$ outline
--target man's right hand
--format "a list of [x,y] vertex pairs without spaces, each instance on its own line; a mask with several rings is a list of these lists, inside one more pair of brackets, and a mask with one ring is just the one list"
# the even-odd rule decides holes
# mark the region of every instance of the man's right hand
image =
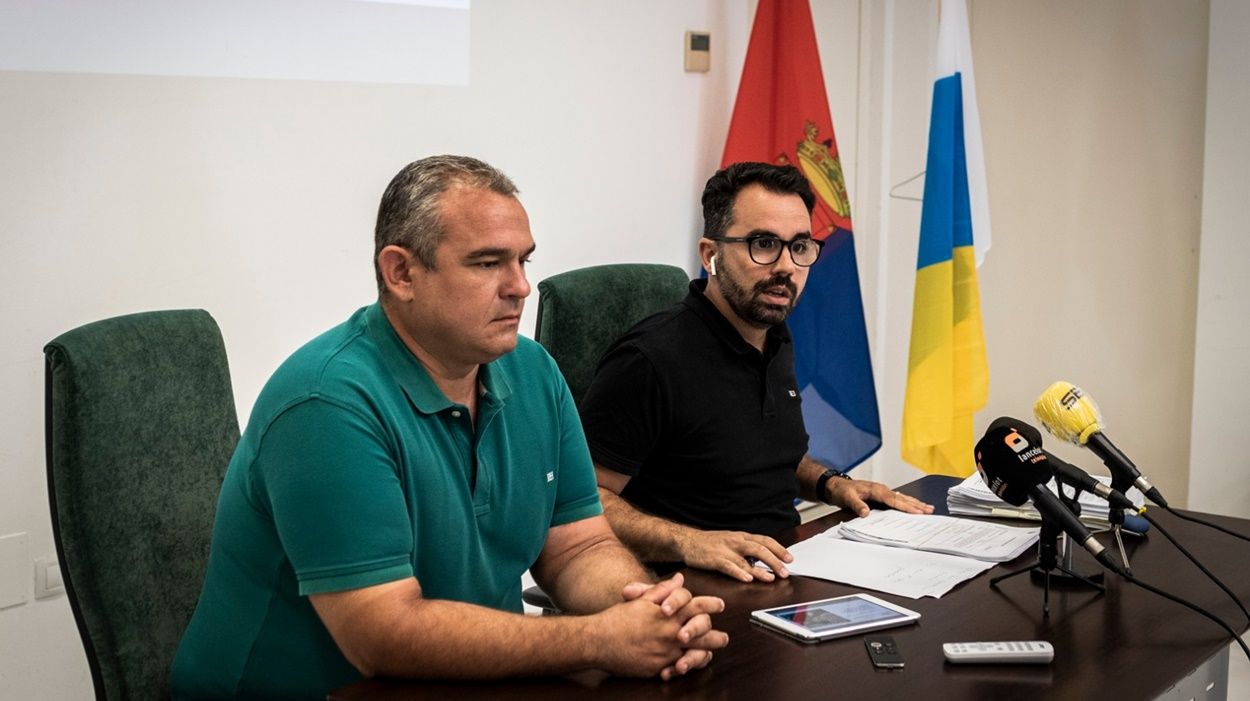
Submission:
[[[679,537],[678,547],[685,565],[716,571],[744,582],[756,580],[771,582],[778,576],[784,578],[790,575],[785,563],[792,562],[793,558],[785,548],[772,538],[766,536],[736,531],[704,531],[689,529]],[[768,566],[772,571],[755,565],[755,561]]]
[[597,656],[603,669],[619,675],[644,677],[658,675],[666,679],[706,666],[712,657],[712,651],[724,647],[728,642],[728,635],[712,628],[711,615],[724,610],[724,601],[716,597],[694,596],[682,586],[682,578],[680,574],[654,585],[630,584],[623,593],[627,600],[589,618],[593,631],[598,634]]
[[[605,514],[617,536],[643,560],[666,561],[680,560],[689,566],[720,572],[740,581],[773,581],[779,576],[784,578],[790,576],[785,564],[794,559],[783,546],[770,537],[737,531],[705,531],[644,513],[619,496],[631,479],[628,475],[595,464],[596,476]],[[755,566],[757,562],[768,567]]]

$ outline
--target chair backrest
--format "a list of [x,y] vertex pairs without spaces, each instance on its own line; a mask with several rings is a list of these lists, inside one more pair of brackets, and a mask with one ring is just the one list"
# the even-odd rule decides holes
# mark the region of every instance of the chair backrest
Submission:
[[680,301],[687,293],[689,279],[685,271],[674,266],[658,264],[613,264],[573,270],[550,277],[539,283],[538,315],[535,338],[555,359],[569,386],[575,401],[579,402],[589,386],[600,358],[608,346],[639,321]]
[[168,696],[168,675],[177,646],[197,602],[204,578],[217,496],[239,432],[223,339],[211,315],[199,309],[132,314],[85,325],[57,337],[46,346],[46,441],[49,494],[54,534],[66,589],[91,668],[97,699],[158,698]]

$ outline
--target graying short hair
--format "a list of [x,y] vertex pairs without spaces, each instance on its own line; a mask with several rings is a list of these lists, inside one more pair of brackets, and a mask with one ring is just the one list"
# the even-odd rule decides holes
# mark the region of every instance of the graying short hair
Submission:
[[436,250],[446,231],[440,213],[441,196],[453,187],[478,188],[513,197],[518,191],[515,185],[506,175],[483,161],[466,156],[440,155],[417,160],[404,167],[391,181],[384,193],[380,203],[375,231],[374,265],[379,294],[386,290],[377,258],[382,249],[390,245],[400,246],[412,252],[427,270],[436,268]]

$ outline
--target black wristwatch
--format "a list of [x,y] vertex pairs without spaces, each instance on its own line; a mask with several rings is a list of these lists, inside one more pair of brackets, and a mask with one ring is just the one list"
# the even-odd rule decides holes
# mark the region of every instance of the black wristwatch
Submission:
[[845,473],[830,469],[826,469],[818,479],[815,486],[818,499],[825,504],[834,505],[830,500],[826,488],[827,482],[832,478],[849,479],[853,479]]

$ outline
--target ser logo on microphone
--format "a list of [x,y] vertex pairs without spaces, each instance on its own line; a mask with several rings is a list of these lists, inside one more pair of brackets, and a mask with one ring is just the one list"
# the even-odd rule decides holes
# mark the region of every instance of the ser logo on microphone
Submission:
[[1083,395],[1080,389],[1073,385],[1070,389],[1068,389],[1060,399],[1060,403],[1065,409],[1070,410],[1077,404]]

